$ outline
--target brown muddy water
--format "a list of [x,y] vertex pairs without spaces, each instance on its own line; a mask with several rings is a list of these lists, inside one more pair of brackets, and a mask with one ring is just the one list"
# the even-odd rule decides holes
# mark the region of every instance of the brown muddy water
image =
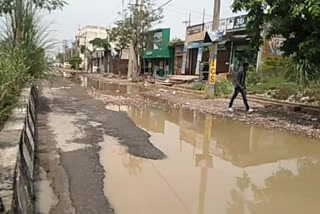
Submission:
[[105,136],[105,140],[101,144],[100,160],[106,172],[104,183],[105,195],[110,201],[117,214],[216,214],[304,214],[320,213],[320,141],[272,130],[268,130],[253,126],[248,126],[241,123],[227,120],[218,120],[209,115],[181,109],[171,109],[163,110],[162,108],[107,105],[107,109],[122,112],[130,117],[136,125],[148,132],[151,136],[150,141],[167,155],[168,159],[156,161],[136,157],[127,153],[127,149],[119,144],[115,138]]
[[129,94],[127,95],[134,94],[144,91],[145,89],[141,87],[138,87],[134,85],[119,84],[110,82],[107,83],[99,80],[80,76],[75,78],[74,81],[80,83],[82,87],[86,87],[98,89],[104,92],[112,93]]

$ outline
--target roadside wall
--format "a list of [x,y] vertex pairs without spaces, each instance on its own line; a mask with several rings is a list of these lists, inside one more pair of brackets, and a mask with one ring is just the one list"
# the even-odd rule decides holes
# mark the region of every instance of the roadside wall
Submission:
[[18,107],[14,110],[12,115],[6,123],[3,129],[0,133],[0,213],[13,214],[34,214],[34,187],[33,189],[35,146],[34,141],[36,116],[35,112],[36,92],[35,88],[31,88],[23,90]]

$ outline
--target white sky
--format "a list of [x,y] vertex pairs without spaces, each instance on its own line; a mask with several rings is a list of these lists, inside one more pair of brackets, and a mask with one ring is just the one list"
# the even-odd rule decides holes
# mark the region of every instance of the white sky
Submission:
[[[94,25],[106,27],[112,25],[119,15],[118,14],[122,8],[122,0],[67,0],[68,4],[62,11],[56,11],[46,17],[46,21],[52,23],[51,28],[54,32],[52,35],[53,39],[58,41],[67,40],[74,40],[77,31],[79,27],[83,27],[87,25]],[[181,22],[188,20],[190,11],[192,15],[192,24],[197,24],[202,22],[203,13],[204,7],[206,11],[205,21],[212,21],[213,5],[214,0],[174,0],[170,4],[164,7],[164,16],[163,23],[156,27],[171,27],[171,38],[178,37],[184,40],[185,32],[185,25]],[[221,12],[221,18],[233,16],[230,7],[233,0],[221,0],[222,5]],[[157,5],[161,5],[168,0],[156,0]],[[133,0],[125,0],[126,5],[129,1],[135,1]]]

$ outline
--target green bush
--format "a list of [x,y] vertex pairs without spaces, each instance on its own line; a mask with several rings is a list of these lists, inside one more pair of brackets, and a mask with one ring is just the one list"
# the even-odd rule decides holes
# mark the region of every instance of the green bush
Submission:
[[304,90],[303,96],[306,97],[310,97],[311,99],[316,105],[320,105],[320,84],[313,84],[311,85]]
[[[277,70],[259,70],[261,71],[250,70],[248,71],[247,80],[247,92],[250,94],[263,94],[268,95],[276,99],[287,100],[290,96],[294,96],[298,94],[301,88],[301,86],[295,82],[289,81],[286,78],[285,73],[278,68]],[[281,65],[283,65],[284,61],[277,62]]]
[[[227,81],[217,82],[215,85],[215,96],[218,97],[229,97],[232,93],[234,89],[234,84],[233,86],[232,81],[226,80]],[[204,91],[206,88],[207,84],[205,83],[200,83],[193,86],[193,88],[191,89],[199,91]]]
[[199,83],[195,85],[191,88],[194,90],[200,91],[204,91],[206,86],[206,84],[204,83]]
[[314,64],[313,64],[306,59],[305,60],[299,59],[298,61],[298,57],[293,56],[288,59],[288,60],[284,70],[287,79],[291,81],[295,82],[305,87],[309,85],[309,84],[316,83],[320,81],[320,67]]
[[277,88],[274,94],[272,94],[272,98],[278,99],[281,100],[287,100],[290,96],[294,96],[298,94],[299,90],[299,88],[297,88],[295,84],[291,83],[285,83]]
[[271,90],[275,90],[276,89],[281,85],[282,85],[284,81],[282,78],[276,77],[271,77],[265,78],[267,77],[262,77],[260,81],[256,83],[251,83],[253,82],[248,81],[247,85],[247,89],[248,93],[259,94],[263,94]]
[[[256,69],[250,68],[247,73],[247,84],[254,85],[258,84],[262,82],[263,78],[262,72],[257,72]],[[234,84],[236,80],[236,79],[234,79]],[[234,75],[235,77],[236,78],[236,74]]]
[[22,49],[14,48],[13,46],[1,44],[0,47],[0,123],[6,119],[10,113],[13,106],[16,102],[21,88],[24,83],[28,81],[29,78],[26,72],[28,68],[27,67]]
[[22,20],[22,29],[23,35],[21,39],[16,39],[15,34],[15,29],[12,24],[14,20],[7,19],[5,24],[6,28],[4,36],[0,42],[0,123],[4,121],[8,116],[16,103],[21,90],[26,84],[30,84],[39,79],[43,78],[50,69],[45,57],[45,49],[49,48],[50,44],[46,39],[47,33],[46,28],[42,27],[38,13],[38,11],[31,7],[27,9],[24,12]]
[[217,82],[215,85],[215,96],[220,97],[228,97],[232,94],[234,90],[234,86],[231,81],[224,81],[220,82]]

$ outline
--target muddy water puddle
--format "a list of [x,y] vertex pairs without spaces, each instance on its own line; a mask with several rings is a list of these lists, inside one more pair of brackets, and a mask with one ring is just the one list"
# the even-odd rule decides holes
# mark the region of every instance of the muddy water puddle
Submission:
[[290,135],[286,133],[258,128],[231,121],[214,119],[210,116],[182,109],[166,111],[156,108],[137,108],[129,106],[116,106],[108,105],[109,110],[125,112],[138,126],[145,130],[151,135],[150,141],[168,156],[166,160],[156,161],[139,158],[128,154],[126,148],[117,143],[116,139],[107,138],[102,146],[101,154],[101,162],[106,170],[105,187],[105,193],[115,209],[117,214],[137,213],[142,214],[161,214],[165,213],[180,214],[188,213],[193,214],[247,214],[319,213],[320,207],[320,183],[320,142],[308,138]]
[[[241,123],[227,120],[217,120],[208,115],[182,109],[170,109],[167,105],[164,111],[159,107],[138,107],[123,105],[107,105],[106,109],[123,112],[129,116],[135,124],[149,133],[151,143],[165,153],[168,158],[164,160],[155,161],[132,156],[127,152],[127,148],[120,145],[115,138],[106,136],[101,145],[100,160],[106,172],[104,190],[106,196],[111,203],[117,214],[137,213],[142,214],[249,214],[284,214],[319,213],[320,207],[320,141],[272,130],[268,130],[253,126],[248,126]],[[128,94],[140,92],[138,88],[122,85],[103,83],[86,78],[82,80],[82,86],[98,88],[104,93],[115,93]]]
[[124,94],[129,94],[127,95],[134,94],[144,91],[144,89],[143,88],[128,84],[120,84],[109,82],[99,81],[101,80],[96,79],[79,76],[74,79],[75,82],[79,82],[80,83],[82,87],[86,87],[98,89],[104,92]]

